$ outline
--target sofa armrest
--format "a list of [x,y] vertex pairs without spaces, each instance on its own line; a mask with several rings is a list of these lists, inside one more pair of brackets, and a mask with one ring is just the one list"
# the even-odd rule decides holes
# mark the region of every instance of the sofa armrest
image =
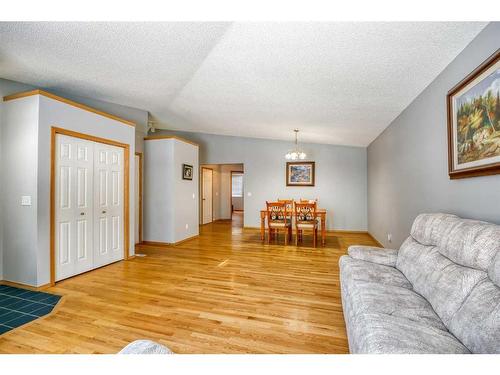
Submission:
[[353,258],[383,265],[395,267],[398,253],[398,250],[383,248],[368,246],[350,246],[348,249],[349,256]]

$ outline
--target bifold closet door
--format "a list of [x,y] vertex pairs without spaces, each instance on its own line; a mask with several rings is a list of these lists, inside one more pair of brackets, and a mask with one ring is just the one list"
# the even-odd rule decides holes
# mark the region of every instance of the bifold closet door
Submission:
[[124,258],[124,235],[123,231],[124,197],[124,152],[122,148],[58,134],[56,138],[55,195],[56,202],[55,223],[55,280],[58,281],[113,262]]
[[123,203],[124,194],[123,190],[124,156],[123,148],[113,146],[99,143],[94,143],[94,178],[95,182],[94,197],[94,266],[98,267],[124,258],[123,223],[124,201]]
[[55,201],[56,210],[55,225],[55,257],[56,281],[93,269],[93,197],[94,193],[93,172],[94,167],[93,152],[94,146],[93,142],[57,134],[56,140]]

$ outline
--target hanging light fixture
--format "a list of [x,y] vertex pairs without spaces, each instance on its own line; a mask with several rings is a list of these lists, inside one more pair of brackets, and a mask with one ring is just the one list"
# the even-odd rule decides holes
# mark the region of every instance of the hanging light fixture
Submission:
[[298,141],[298,135],[299,129],[294,129],[295,135],[295,143],[294,148],[286,153],[285,158],[288,160],[304,160],[307,156],[305,152],[301,149],[299,148]]

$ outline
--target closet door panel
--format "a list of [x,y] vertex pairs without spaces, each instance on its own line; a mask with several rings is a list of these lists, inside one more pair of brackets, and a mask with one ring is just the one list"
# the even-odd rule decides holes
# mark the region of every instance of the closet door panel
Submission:
[[118,260],[123,259],[123,236],[122,232],[123,204],[123,149],[118,147],[97,143],[95,143],[95,154],[98,155],[94,164],[94,172],[98,179],[95,190],[95,202],[97,202],[94,211],[94,215],[96,222],[96,231],[98,234],[96,241],[94,256],[96,266],[104,265]]
[[56,241],[55,245],[56,281],[93,269],[92,239],[93,199],[93,143],[77,138],[61,135],[56,135],[56,159],[55,194],[56,198],[55,237]]

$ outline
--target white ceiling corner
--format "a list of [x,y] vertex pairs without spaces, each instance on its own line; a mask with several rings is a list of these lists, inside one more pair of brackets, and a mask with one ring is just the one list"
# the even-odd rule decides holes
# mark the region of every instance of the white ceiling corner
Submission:
[[301,129],[301,141],[360,146],[367,146],[452,60],[484,28],[485,23],[458,22],[356,23],[227,22],[109,23],[4,23],[0,24],[0,76],[46,88],[148,110],[159,123],[158,127],[207,133],[291,140],[294,127]]

